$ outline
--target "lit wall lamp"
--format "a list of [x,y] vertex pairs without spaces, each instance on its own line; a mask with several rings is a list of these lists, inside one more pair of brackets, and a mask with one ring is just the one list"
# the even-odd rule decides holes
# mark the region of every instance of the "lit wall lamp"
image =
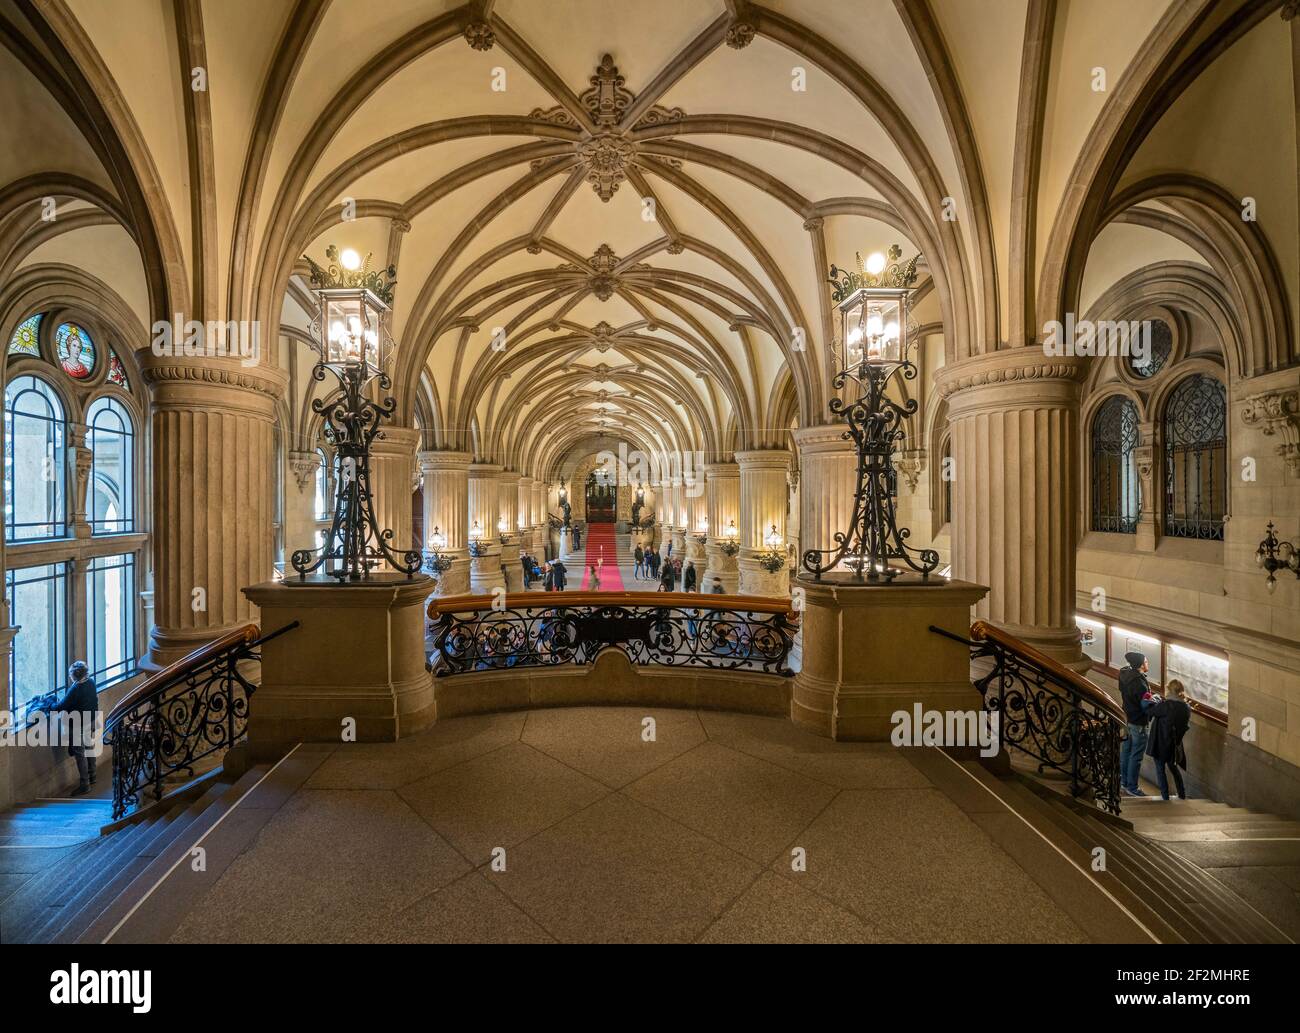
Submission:
[[443,574],[453,566],[453,558],[444,554],[447,544],[446,536],[440,530],[439,526],[435,526],[428,539],[429,557],[426,563],[426,569],[435,574]]
[[1280,541],[1276,533],[1274,524],[1270,521],[1267,526],[1266,535],[1259,545],[1255,556],[1257,565],[1268,572],[1266,587],[1271,594],[1275,590],[1276,584],[1275,572],[1288,570],[1300,580],[1300,552],[1290,541]]
[[468,539],[468,548],[470,556],[478,558],[487,555],[488,546],[485,540],[481,523],[476,520],[471,527]]
[[780,570],[787,564],[788,558],[784,537],[777,530],[774,523],[764,539],[766,550],[759,558],[759,562],[765,570],[774,573]]
[[730,557],[734,557],[738,553],[740,548],[739,541],[739,533],[734,519],[731,519],[726,527],[722,541],[719,543],[719,547],[723,554]]

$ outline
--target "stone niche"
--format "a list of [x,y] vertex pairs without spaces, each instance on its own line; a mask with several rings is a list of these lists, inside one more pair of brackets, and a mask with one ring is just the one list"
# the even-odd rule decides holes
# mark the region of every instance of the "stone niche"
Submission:
[[838,740],[888,741],[895,711],[910,711],[918,702],[925,710],[969,710],[981,707],[980,696],[971,685],[969,648],[929,630],[932,625],[965,637],[969,634],[972,607],[989,592],[985,586],[933,577],[927,582],[910,577],[889,585],[859,585],[843,580],[798,579],[793,587],[804,594],[802,668],[793,681],[791,721],[816,733]]
[[393,741],[427,727],[437,719],[432,677],[424,663],[424,604],[435,588],[431,578],[381,574],[357,584],[268,582],[243,589],[246,597],[260,608],[262,631],[267,634],[298,620],[299,626],[262,646],[262,679],[250,709],[249,732],[250,754],[256,760],[279,756],[287,745],[300,742],[341,742],[348,729],[355,728],[355,742]]

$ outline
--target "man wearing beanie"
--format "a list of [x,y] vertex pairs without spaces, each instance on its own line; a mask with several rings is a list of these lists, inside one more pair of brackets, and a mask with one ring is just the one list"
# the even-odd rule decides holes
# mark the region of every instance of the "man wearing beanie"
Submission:
[[1149,716],[1143,709],[1142,701],[1149,688],[1145,672],[1149,669],[1145,654],[1136,651],[1125,653],[1125,659],[1128,665],[1119,672],[1119,686],[1127,721],[1127,736],[1121,745],[1120,756],[1120,768],[1121,784],[1123,791],[1132,796],[1145,796],[1138,784],[1142,761],[1147,745]]

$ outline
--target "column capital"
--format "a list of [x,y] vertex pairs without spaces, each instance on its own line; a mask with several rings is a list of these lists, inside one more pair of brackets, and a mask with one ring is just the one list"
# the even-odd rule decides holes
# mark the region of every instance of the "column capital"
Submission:
[[287,393],[288,374],[279,368],[266,365],[244,366],[237,361],[209,358],[155,357],[144,357],[141,373],[144,382],[150,387],[154,407],[209,408],[228,408],[274,418],[274,405]]
[[1040,347],[1022,347],[983,354],[940,368],[935,375],[935,389],[954,409],[995,408],[1024,405],[1031,397],[1055,404],[1077,404],[1081,384],[1087,373],[1089,357],[1047,355]]
[[795,429],[792,434],[801,455],[828,453],[851,453],[855,450],[851,439],[846,436],[847,424],[840,422]]
[[705,464],[704,469],[708,479],[739,477],[739,465],[734,462],[714,462]]
[[495,478],[503,472],[503,467],[498,464],[471,462],[468,468],[470,478],[481,479]]
[[792,457],[790,451],[785,449],[766,449],[760,450],[739,451],[735,453],[737,463],[740,468],[784,470],[789,466]]
[[377,436],[371,446],[371,455],[384,455],[395,456],[414,455],[419,442],[420,431],[414,428],[402,427],[385,427],[381,436]]

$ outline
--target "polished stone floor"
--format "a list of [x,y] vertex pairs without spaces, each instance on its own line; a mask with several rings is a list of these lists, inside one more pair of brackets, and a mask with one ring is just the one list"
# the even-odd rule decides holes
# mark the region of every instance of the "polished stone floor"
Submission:
[[578,708],[456,718],[396,744],[343,745],[323,750],[308,775],[180,923],[172,942],[766,941],[1071,942],[1084,935],[1039,885],[903,754],[886,744],[836,744],[798,731],[788,721],[725,713],[633,708]]

